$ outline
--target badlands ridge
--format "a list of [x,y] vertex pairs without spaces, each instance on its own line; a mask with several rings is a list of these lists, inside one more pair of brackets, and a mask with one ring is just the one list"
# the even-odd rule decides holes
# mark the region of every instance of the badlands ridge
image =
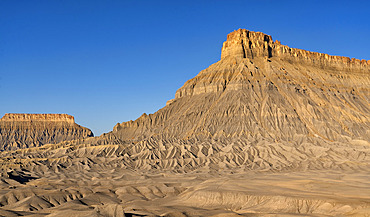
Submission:
[[[46,128],[59,122],[44,124],[44,116],[5,115],[0,122],[1,146],[4,151],[0,153],[0,215],[11,216],[226,216],[370,216],[370,62],[290,48],[262,33],[239,29],[229,34],[222,48],[221,60],[202,71],[183,85],[165,107],[153,114],[144,114],[136,120],[117,124],[111,132],[95,137],[85,128],[66,130],[67,134],[54,134],[53,140],[36,130],[29,134],[28,126],[36,122],[34,129]],[[56,115],[65,129],[67,125],[76,127],[70,116]],[[29,138],[33,141],[43,141],[36,144],[18,138]]]

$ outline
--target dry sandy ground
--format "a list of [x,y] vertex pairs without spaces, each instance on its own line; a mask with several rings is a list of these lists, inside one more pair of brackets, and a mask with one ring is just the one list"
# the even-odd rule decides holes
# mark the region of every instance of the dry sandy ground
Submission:
[[318,138],[306,142],[307,137],[300,142],[292,143],[270,143],[263,141],[248,143],[241,140],[209,141],[200,142],[177,140],[165,143],[160,140],[152,140],[129,144],[115,145],[102,145],[76,144],[69,142],[7,152],[0,152],[0,215],[7,216],[27,215],[42,216],[230,216],[370,216],[370,150],[365,142],[356,145],[334,142],[324,142]]
[[334,216],[370,216],[370,173],[365,171],[348,173],[321,170],[307,172],[244,172],[236,170],[205,173],[200,171],[185,174],[138,172],[122,169],[110,169],[112,170],[80,171],[73,172],[61,171],[56,173],[50,172],[40,179],[27,171],[13,171],[11,178],[1,180],[0,204],[4,205],[0,209],[0,215],[5,216],[64,216],[179,216]]

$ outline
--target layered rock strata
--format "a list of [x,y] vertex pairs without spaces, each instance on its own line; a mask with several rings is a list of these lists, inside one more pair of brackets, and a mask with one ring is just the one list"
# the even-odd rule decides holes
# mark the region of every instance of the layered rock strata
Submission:
[[7,113],[0,120],[0,150],[13,150],[21,148],[36,147],[51,143],[58,143],[64,141],[92,137],[93,135],[92,131],[75,123],[73,116],[65,114],[15,114]]
[[75,122],[73,116],[65,114],[22,114],[6,113],[0,120],[0,121],[5,122],[9,121],[10,122],[55,122],[72,124],[72,126]]
[[260,32],[252,32],[242,28],[231,33],[227,36],[227,40],[223,44],[221,58],[222,59],[229,57],[238,58],[247,58],[252,59],[258,57],[264,57],[268,58],[275,57],[296,62],[302,62],[306,64],[313,64],[317,67],[321,68],[330,67],[340,69],[346,68],[347,71],[358,70],[368,72],[370,68],[370,60],[361,60],[353,58],[338,56],[332,56],[327,54],[314,52],[293,48],[283,45],[277,40],[274,42],[271,36]]

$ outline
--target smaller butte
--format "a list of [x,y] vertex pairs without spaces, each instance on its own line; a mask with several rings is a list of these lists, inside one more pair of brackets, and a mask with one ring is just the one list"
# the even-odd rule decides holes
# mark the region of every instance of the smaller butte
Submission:
[[78,139],[82,139],[94,136],[91,130],[76,124],[73,116],[66,114],[38,114],[6,113],[0,120],[0,150],[14,150],[22,148],[37,147],[47,144],[51,144]]

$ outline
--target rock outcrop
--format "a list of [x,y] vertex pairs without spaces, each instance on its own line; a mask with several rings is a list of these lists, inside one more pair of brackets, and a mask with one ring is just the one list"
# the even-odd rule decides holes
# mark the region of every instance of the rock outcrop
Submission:
[[64,141],[83,138],[92,137],[93,135],[92,131],[75,123],[73,116],[65,114],[13,114],[9,113],[4,115],[0,120],[0,150],[13,150],[21,148],[37,147],[45,144],[52,143],[52,144]]
[[5,122],[32,122],[40,122],[38,123],[46,122],[67,123],[72,125],[75,123],[74,118],[73,116],[65,114],[22,114],[6,113],[0,120],[0,121]]
[[227,40],[223,44],[221,58],[222,59],[229,57],[238,58],[247,58],[252,59],[258,57],[263,57],[267,58],[276,57],[293,62],[298,63],[302,62],[305,64],[313,64],[317,67],[322,68],[335,68],[348,71],[361,71],[368,72],[370,69],[370,60],[359,60],[359,59],[337,56],[333,56],[326,54],[314,52],[293,48],[283,45],[278,41],[273,41],[271,36],[260,32],[254,32],[243,29],[239,29],[231,33],[227,36]]

